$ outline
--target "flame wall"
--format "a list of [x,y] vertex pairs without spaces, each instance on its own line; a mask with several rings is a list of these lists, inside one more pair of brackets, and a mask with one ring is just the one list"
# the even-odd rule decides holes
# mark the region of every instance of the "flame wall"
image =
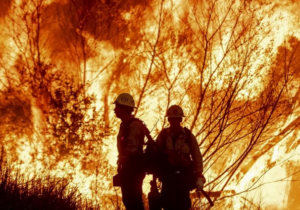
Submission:
[[[298,14],[294,12],[299,5],[291,1],[278,2],[258,1],[219,1],[215,0],[195,1],[139,1],[135,0],[123,1],[104,0],[46,1],[38,0],[20,1],[6,0],[0,2],[1,46],[0,52],[1,126],[0,140],[5,149],[8,160],[22,165],[28,171],[34,173],[36,167],[51,171],[56,176],[66,176],[75,183],[81,183],[82,193],[98,202],[104,202],[106,196],[111,195],[110,178],[114,171],[117,152],[114,138],[117,131],[119,121],[113,115],[111,103],[120,92],[129,92],[135,97],[137,108],[134,115],[143,119],[153,131],[154,136],[167,124],[164,113],[171,104],[180,104],[185,112],[184,125],[190,128],[197,138],[204,158],[205,174],[209,180],[206,189],[225,192],[229,189],[242,192],[256,189],[264,189],[271,198],[265,200],[269,203],[276,202],[278,195],[272,194],[265,183],[286,179],[278,188],[286,189],[291,188],[289,198],[284,198],[277,204],[283,209],[293,197],[294,184],[290,187],[289,176],[295,173],[298,161],[297,157],[290,158],[291,164],[281,161],[297,150],[299,98],[299,74],[300,58]],[[229,205],[225,198],[219,200],[220,205]],[[266,173],[273,174],[269,178]],[[281,177],[277,171],[282,171]]]

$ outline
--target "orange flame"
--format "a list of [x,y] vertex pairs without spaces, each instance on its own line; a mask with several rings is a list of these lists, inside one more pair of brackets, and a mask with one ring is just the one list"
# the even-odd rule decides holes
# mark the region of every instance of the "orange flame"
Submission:
[[[1,124],[0,141],[12,162],[18,160],[22,173],[34,174],[41,170],[49,170],[52,175],[58,177],[68,177],[73,186],[78,186],[80,192],[95,204],[108,205],[104,197],[115,196],[110,179],[115,172],[117,153],[115,140],[118,124],[110,105],[119,92],[131,92],[138,105],[136,116],[142,118],[150,129],[154,126],[153,137],[166,126],[165,111],[172,103],[183,106],[186,116],[184,125],[190,128],[197,138],[204,158],[205,174],[208,178],[207,190],[218,191],[234,190],[238,193],[246,191],[257,205],[259,197],[267,195],[274,198],[263,201],[268,204],[276,203],[281,208],[288,208],[289,198],[270,189],[275,186],[283,191],[291,187],[291,179],[283,179],[294,173],[285,168],[288,164],[282,160],[298,151],[296,139],[298,139],[299,86],[300,34],[295,10],[300,4],[290,1],[280,4],[257,1],[174,1],[170,0],[154,1],[75,1],[7,0],[0,3],[0,27],[1,31],[0,46],[0,104]],[[243,193],[234,197],[235,209],[242,205],[246,198]],[[148,179],[144,183],[144,192],[149,191]],[[299,156],[293,156],[289,161],[298,162]],[[255,198],[255,190],[262,190]],[[222,205],[223,199],[216,203]],[[275,184],[265,184],[277,181]]]

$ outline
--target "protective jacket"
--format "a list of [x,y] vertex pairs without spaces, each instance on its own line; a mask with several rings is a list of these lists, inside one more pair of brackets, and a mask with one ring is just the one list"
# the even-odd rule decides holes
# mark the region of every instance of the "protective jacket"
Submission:
[[204,178],[202,174],[203,168],[202,156],[199,149],[195,136],[186,128],[181,128],[179,134],[172,134],[170,128],[163,129],[157,138],[157,145],[159,152],[163,154],[160,169],[161,167],[159,177],[162,182],[161,197],[161,203],[163,208],[167,210],[183,210],[191,208],[191,200],[188,193],[196,187],[196,180],[199,178]]
[[[202,156],[197,142],[195,136],[191,132],[188,134],[185,128],[181,128],[181,134],[177,137],[171,133],[170,128],[166,128],[161,132],[157,138],[157,145],[160,151],[166,155],[168,164],[171,166],[187,167],[193,162],[194,171],[196,172],[199,177],[202,177],[203,167]],[[190,135],[189,142],[186,136]]]
[[[119,132],[117,136],[117,146],[119,154],[119,156],[123,156],[124,157],[129,158],[135,155],[142,155],[143,153],[143,149],[145,134],[144,126],[138,121],[135,121],[129,122],[133,119],[134,119],[134,115],[125,122],[121,122]],[[130,123],[127,130],[127,123],[131,122]],[[126,134],[127,138],[125,139]]]

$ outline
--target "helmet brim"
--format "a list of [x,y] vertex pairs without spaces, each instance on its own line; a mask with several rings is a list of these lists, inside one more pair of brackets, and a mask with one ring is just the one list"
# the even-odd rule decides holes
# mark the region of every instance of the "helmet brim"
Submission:
[[130,107],[135,109],[137,107],[133,106],[132,106],[121,104],[117,101],[114,101],[112,104],[124,106]]

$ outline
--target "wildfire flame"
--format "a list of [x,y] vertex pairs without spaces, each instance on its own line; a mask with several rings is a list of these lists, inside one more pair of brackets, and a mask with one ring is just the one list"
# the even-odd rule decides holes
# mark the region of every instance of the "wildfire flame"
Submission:
[[[0,92],[0,141],[6,161],[13,169],[27,175],[31,178],[44,171],[55,177],[68,179],[72,186],[76,186],[81,194],[93,204],[109,209],[116,205],[115,200],[121,193],[114,190],[111,184],[111,178],[116,172],[117,151],[115,138],[120,121],[114,117],[112,102],[120,92],[129,92],[134,96],[137,106],[135,115],[145,121],[155,137],[167,124],[164,114],[170,105],[179,103],[183,108],[186,116],[183,125],[191,129],[198,141],[204,160],[207,191],[222,191],[221,196],[215,199],[217,205],[238,209],[245,205],[260,205],[261,198],[266,208],[275,205],[280,209],[292,209],[300,204],[294,200],[298,184],[293,181],[299,176],[296,170],[299,162],[299,122],[300,34],[298,9],[300,3],[292,1],[260,1],[210,0],[202,1],[162,0],[154,1],[76,0],[72,1],[44,0],[5,0],[0,2]],[[144,193],[149,191],[149,176],[144,182]]]

